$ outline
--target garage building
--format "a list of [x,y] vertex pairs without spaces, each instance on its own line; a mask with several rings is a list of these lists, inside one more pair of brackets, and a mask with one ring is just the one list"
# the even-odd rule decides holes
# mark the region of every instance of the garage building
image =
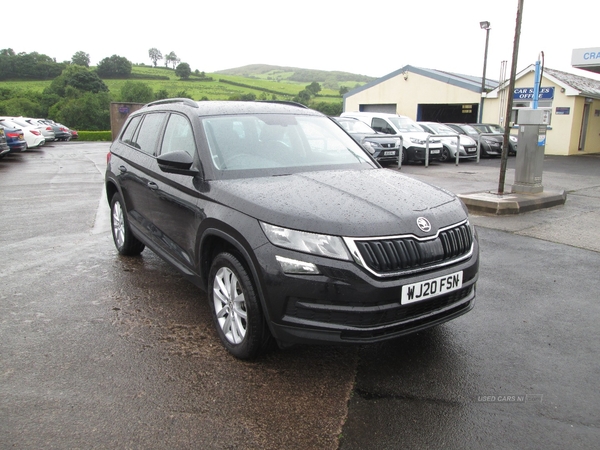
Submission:
[[[407,116],[419,121],[473,123],[478,121],[481,98],[481,78],[407,65],[400,69],[344,95],[344,111],[370,111],[393,113]],[[563,155],[590,153],[600,153],[600,81],[552,69],[543,69],[538,108],[547,108],[552,110],[552,120],[548,133],[545,150],[546,154]],[[504,125],[509,84],[508,80],[501,83],[486,79],[486,91],[484,95],[482,121]],[[509,124],[517,130],[519,109],[533,107],[534,64],[517,74],[513,96],[513,108]]]

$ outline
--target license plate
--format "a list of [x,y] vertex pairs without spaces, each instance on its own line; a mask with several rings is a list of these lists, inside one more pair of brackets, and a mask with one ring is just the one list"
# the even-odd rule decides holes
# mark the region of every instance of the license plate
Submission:
[[401,296],[401,304],[408,304],[414,302],[420,301],[441,295],[460,289],[462,286],[463,272],[459,271],[451,274],[404,286],[402,287]]
[[392,156],[396,155],[396,151],[384,151],[384,156]]
[[440,152],[440,150],[430,150],[430,153],[433,154],[439,154]]

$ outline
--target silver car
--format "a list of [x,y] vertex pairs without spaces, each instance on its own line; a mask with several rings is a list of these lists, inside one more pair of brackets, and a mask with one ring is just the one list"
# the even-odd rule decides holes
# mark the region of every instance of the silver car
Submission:
[[[477,142],[469,136],[464,135],[460,135],[460,142],[459,159],[475,159],[477,156]],[[440,162],[445,162],[455,160],[458,142],[456,137],[442,137],[441,139],[443,146]],[[433,135],[455,135],[458,133],[446,125],[441,123],[431,122],[418,122],[420,126]]]

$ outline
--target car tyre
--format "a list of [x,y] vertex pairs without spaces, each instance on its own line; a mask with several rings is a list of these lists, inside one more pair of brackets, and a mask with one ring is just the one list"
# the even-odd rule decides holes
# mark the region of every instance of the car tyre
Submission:
[[448,162],[450,159],[450,153],[447,147],[444,146],[441,151],[441,153],[439,161],[442,162]]
[[266,346],[270,337],[255,289],[248,273],[237,257],[230,253],[225,252],[217,255],[211,266],[208,283],[208,297],[215,326],[221,342],[230,353],[237,358],[243,360],[255,358]]
[[120,195],[118,193],[113,196],[111,202],[111,227],[114,243],[119,253],[126,256],[135,256],[140,254],[146,246],[134,236],[129,225],[127,217],[125,213],[123,202]]

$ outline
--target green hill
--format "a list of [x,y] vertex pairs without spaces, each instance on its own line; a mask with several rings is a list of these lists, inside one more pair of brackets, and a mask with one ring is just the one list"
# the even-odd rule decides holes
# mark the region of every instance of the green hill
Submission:
[[[121,87],[128,81],[139,81],[148,84],[155,92],[166,91],[169,97],[178,97],[185,96],[197,100],[205,98],[212,100],[226,100],[235,95],[253,94],[258,96],[288,100],[295,96],[309,84],[313,82],[319,83],[323,87],[318,97],[322,101],[341,101],[339,90],[343,85],[350,89],[368,82],[375,78],[343,72],[334,72],[287,67],[263,65],[252,65],[210,73],[206,73],[203,77],[193,73],[188,80],[180,80],[173,69],[162,67],[154,67],[143,65],[134,65],[130,79],[103,79],[114,99],[118,100]],[[41,92],[50,84],[52,80],[38,81],[0,81],[0,87],[15,90]]]
[[[262,64],[254,64],[225,70],[217,71],[216,74],[234,75],[249,78],[257,78],[278,81],[283,81],[303,83],[310,83],[314,81],[324,85],[329,84],[339,84],[338,88],[349,83],[362,84],[375,80],[373,77],[338,71],[328,71],[281,66],[277,66]],[[335,89],[335,86],[325,86]]]

